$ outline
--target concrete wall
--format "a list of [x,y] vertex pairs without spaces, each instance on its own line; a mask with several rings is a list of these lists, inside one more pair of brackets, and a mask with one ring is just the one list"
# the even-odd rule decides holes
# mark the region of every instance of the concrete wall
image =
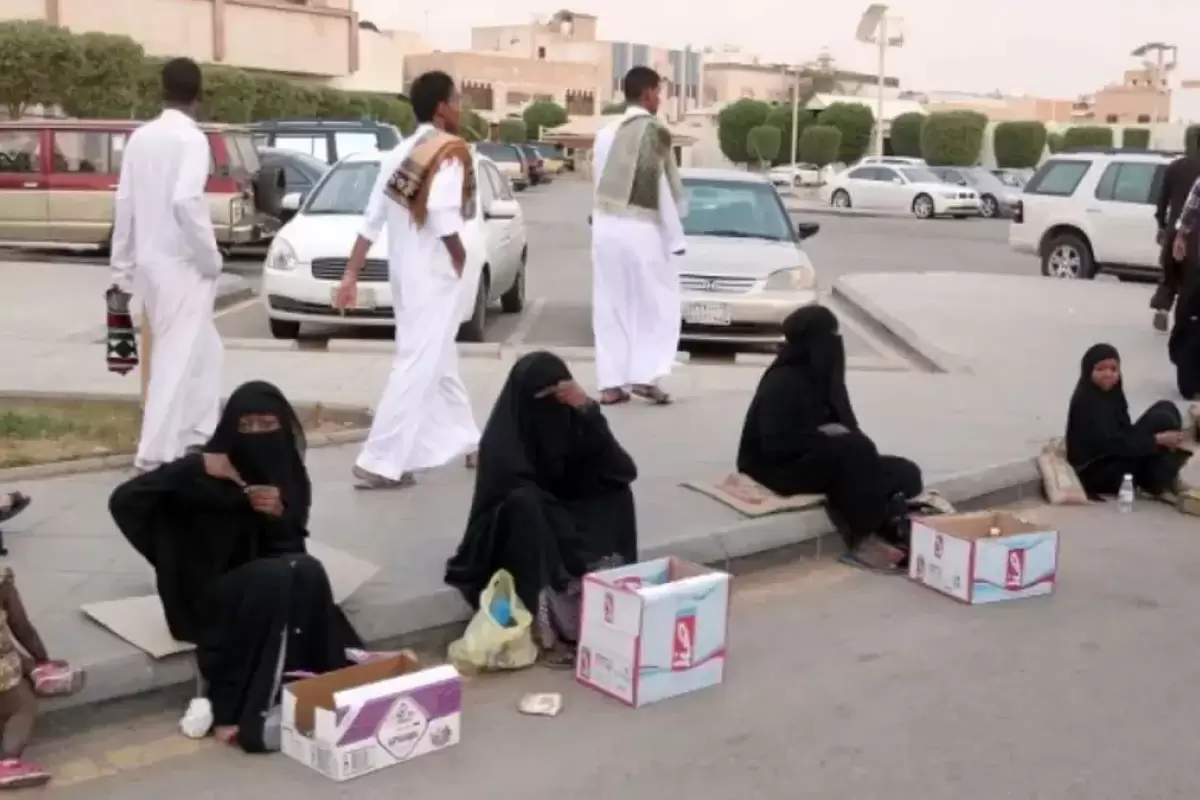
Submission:
[[461,87],[465,84],[484,85],[492,89],[492,109],[483,109],[502,115],[519,112],[526,102],[510,103],[509,96],[526,96],[531,99],[541,96],[547,96],[566,107],[568,92],[595,93],[598,81],[595,64],[531,60],[514,56],[472,52],[437,52],[405,56],[405,73],[412,75],[435,69],[444,71],[454,77]]

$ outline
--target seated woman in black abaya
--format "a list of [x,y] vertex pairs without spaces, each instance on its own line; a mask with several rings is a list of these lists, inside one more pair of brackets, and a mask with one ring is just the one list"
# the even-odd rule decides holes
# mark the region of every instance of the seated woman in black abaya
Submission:
[[1081,370],[1069,407],[1066,437],[1067,458],[1090,496],[1118,494],[1124,475],[1132,475],[1136,487],[1150,494],[1177,493],[1186,487],[1180,484],[1179,475],[1191,454],[1180,447],[1184,439],[1182,416],[1174,403],[1164,400],[1154,403],[1136,422],[1132,422],[1123,388],[1118,350],[1108,344],[1096,344],[1087,350],[1081,361]]
[[843,558],[856,566],[895,572],[905,560],[908,544],[907,501],[920,495],[923,488],[920,467],[905,458],[880,455],[871,439],[861,430],[849,400],[845,379],[845,352],[835,315],[825,307],[815,306],[795,310],[783,323],[784,344],[762,377],[747,412],[738,449],[737,469],[779,495],[823,494],[832,520],[844,539],[849,553]]
[[[290,672],[322,673],[349,665],[345,648],[360,647],[359,639],[334,601],[329,580],[320,562],[305,553],[312,487],[304,464],[305,436],[295,412],[279,390],[266,382],[243,384],[229,399],[215,433],[201,453],[189,455],[134,478],[116,489],[110,500],[110,512],[124,536],[154,568],[168,628],[176,639],[196,644],[198,666],[206,683],[215,735],[250,752],[265,750],[264,721],[277,698],[283,676]],[[188,735],[204,735],[209,723],[201,722],[198,730],[188,730],[191,709],[183,724]]]
[[630,484],[637,478],[634,462],[613,436],[598,405],[578,385],[561,359],[544,351],[522,357],[512,369],[482,433],[475,486],[466,532],[456,554],[447,563],[445,579],[477,609],[480,595],[495,572],[503,568],[513,575],[518,596],[535,617],[535,637],[549,666],[570,666],[579,626],[580,579],[591,570],[637,561],[637,541],[634,499]]

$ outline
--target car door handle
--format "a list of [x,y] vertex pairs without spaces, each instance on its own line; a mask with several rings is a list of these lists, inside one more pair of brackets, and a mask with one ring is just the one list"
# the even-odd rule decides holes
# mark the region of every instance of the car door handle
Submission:
[[27,182],[23,183],[23,188],[39,188],[40,185],[39,182],[33,181],[31,182]]

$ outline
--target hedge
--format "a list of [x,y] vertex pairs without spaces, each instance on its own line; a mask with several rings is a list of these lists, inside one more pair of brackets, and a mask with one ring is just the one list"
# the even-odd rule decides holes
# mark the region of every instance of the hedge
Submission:
[[993,144],[997,166],[1001,168],[1016,169],[1034,168],[1039,164],[1046,149],[1048,141],[1046,126],[1040,121],[1015,121],[1001,123],[996,126],[993,136]]
[[858,103],[833,103],[818,114],[817,121],[819,125],[836,127],[842,135],[839,147],[838,161],[847,164],[855,163],[865,155],[870,145],[875,123],[874,115],[870,108]]
[[[74,117],[149,119],[161,109],[160,72],[165,59],[147,57],[141,45],[130,37],[98,33],[73,34],[69,30],[37,21],[0,22],[0,104],[12,118],[20,117],[30,105],[56,106]],[[352,92],[291,82],[279,77],[226,66],[204,65],[205,89],[201,115],[207,121],[241,123],[278,118],[371,118],[396,125],[407,133],[416,126],[410,105],[398,96],[380,93]]]
[[1078,126],[1067,129],[1063,135],[1062,148],[1065,152],[1081,148],[1107,148],[1113,146],[1113,131],[1110,127],[1098,126]]
[[932,112],[925,121],[921,134],[921,155],[932,166],[975,166],[978,162],[987,125],[987,119],[984,115],[970,111]]
[[1148,149],[1151,141],[1151,131],[1146,128],[1125,128],[1122,133],[1122,147],[1129,148]]
[[764,124],[751,129],[748,133],[746,147],[748,153],[760,164],[770,164],[777,158],[781,150],[782,138],[782,133],[778,127]]
[[890,136],[892,151],[896,156],[913,157],[921,157],[921,133],[927,115],[919,112],[909,112],[897,116],[891,121]]
[[568,113],[565,108],[555,102],[548,100],[538,100],[528,105],[522,112],[522,117],[527,129],[526,140],[538,140],[542,132],[565,124],[568,120]]
[[525,121],[517,119],[504,119],[499,122],[498,127],[498,137],[501,142],[508,144],[519,144],[524,143],[527,139],[527,130]]
[[747,150],[748,137],[751,129],[765,124],[771,107],[765,102],[743,98],[722,108],[717,117],[718,129],[718,143],[724,156],[736,164],[748,164],[756,160]]
[[798,144],[799,138],[807,126],[814,122],[813,114],[802,108],[798,110],[796,132],[792,131],[793,108],[791,103],[776,103],[771,107],[764,124],[778,128],[781,134],[781,142],[778,154],[774,160],[776,164],[791,163],[793,140]]
[[1062,132],[1049,132],[1047,135],[1047,148],[1050,154],[1056,154],[1062,152],[1064,148],[1064,141],[1065,137]]
[[842,135],[841,131],[833,126],[819,125],[812,125],[805,128],[798,143],[798,157],[800,161],[813,164],[819,167],[824,167],[836,161],[840,150]]

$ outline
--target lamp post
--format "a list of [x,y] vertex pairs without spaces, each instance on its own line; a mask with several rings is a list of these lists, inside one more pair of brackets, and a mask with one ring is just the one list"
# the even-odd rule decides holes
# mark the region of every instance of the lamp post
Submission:
[[882,3],[874,3],[864,11],[855,34],[858,41],[878,46],[877,80],[878,84],[875,135],[875,154],[882,156],[884,152],[884,115],[886,60],[886,48],[903,46],[904,38],[900,28],[900,19],[888,15],[889,7]]
[[[1167,110],[1167,119],[1162,119],[1161,108],[1161,101],[1168,91],[1165,78],[1177,67],[1177,49],[1176,45],[1160,42],[1148,42],[1135,49],[1130,55],[1142,59],[1145,67],[1152,76],[1154,95],[1152,124],[1156,125],[1162,122],[1169,122],[1169,102]],[[1155,57],[1152,61],[1150,57],[1152,53]]]
[[800,84],[800,69],[797,64],[794,68],[794,77],[792,93],[792,111],[790,159],[792,168],[791,179],[794,183],[796,179],[798,148],[798,128]]

